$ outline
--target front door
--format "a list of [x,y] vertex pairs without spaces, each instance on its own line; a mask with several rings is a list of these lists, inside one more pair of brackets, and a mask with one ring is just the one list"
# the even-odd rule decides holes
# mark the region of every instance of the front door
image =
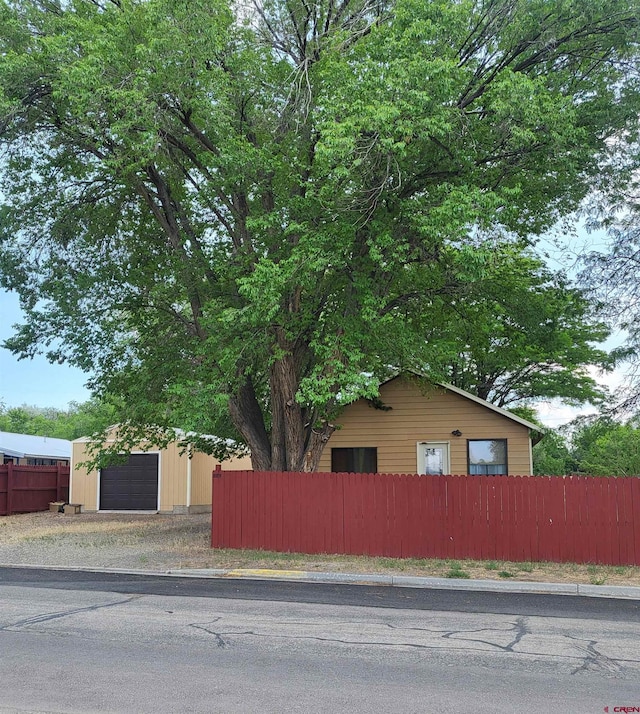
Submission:
[[418,473],[429,475],[441,475],[450,473],[449,460],[449,444],[446,442],[420,442],[418,445]]

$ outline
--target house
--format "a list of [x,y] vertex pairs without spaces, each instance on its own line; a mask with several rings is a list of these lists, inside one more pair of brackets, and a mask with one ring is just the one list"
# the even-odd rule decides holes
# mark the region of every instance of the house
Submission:
[[8,432],[0,432],[0,456],[4,464],[11,463],[17,465],[69,465],[72,451],[72,442],[67,440],[57,438],[19,434]]
[[[211,511],[211,479],[213,470],[220,464],[220,460],[207,454],[193,450],[182,451],[177,440],[164,448],[158,448],[150,443],[142,443],[128,454],[126,462],[89,472],[82,464],[88,459],[87,452],[92,439],[82,438],[73,441],[73,449],[69,501],[82,505],[84,511],[140,511],[185,514]],[[252,468],[250,458],[246,456],[222,462],[222,469],[248,470]],[[115,426],[105,442],[113,443],[115,439]]]
[[[321,458],[317,471],[443,474],[511,474],[530,475],[532,471],[531,444],[543,435],[540,427],[458,388],[448,385],[436,385],[413,375],[401,375],[381,384],[379,400],[360,399],[346,406],[337,421],[338,429],[333,433]],[[186,513],[207,512],[211,510],[211,476],[219,461],[215,458],[199,451],[182,452],[177,441],[161,449],[145,442],[128,454],[125,463],[89,472],[82,464],[87,458],[87,448],[91,440],[84,437],[73,442],[72,470],[69,500],[82,505],[85,511],[140,511]],[[222,470],[252,470],[250,456],[223,461]],[[112,434],[107,443],[115,441]]]
[[414,375],[400,375],[382,384],[377,401],[360,399],[346,406],[336,421],[338,428],[332,435],[320,460],[318,472],[359,472],[441,474],[532,474],[532,441],[537,442],[543,433],[540,427],[456,387],[449,385],[436,385]]

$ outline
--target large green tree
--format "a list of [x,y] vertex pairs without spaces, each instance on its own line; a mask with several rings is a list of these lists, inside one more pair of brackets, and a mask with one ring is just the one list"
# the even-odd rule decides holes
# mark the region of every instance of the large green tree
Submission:
[[4,0],[0,4],[0,133],[4,154],[0,235],[4,285],[20,292],[27,321],[8,345],[23,356],[45,348],[52,359],[67,359],[92,373],[95,393],[122,397],[129,425],[170,424],[221,435],[237,433],[250,448],[255,468],[313,469],[332,430],[335,410],[344,399],[375,394],[378,380],[390,369],[426,367],[438,376],[453,355],[437,329],[455,302],[481,299],[480,289],[495,257],[486,237],[542,231],[579,204],[601,172],[613,137],[635,130],[638,120],[636,86],[628,68],[637,60],[638,0],[534,0],[387,1],[357,0],[267,0],[246,6],[218,0]]

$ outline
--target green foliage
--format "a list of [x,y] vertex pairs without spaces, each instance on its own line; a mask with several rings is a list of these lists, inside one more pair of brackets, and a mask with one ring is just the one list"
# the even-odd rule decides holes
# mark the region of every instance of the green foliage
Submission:
[[[91,373],[94,394],[118,407],[118,418],[132,434],[154,423],[168,439],[172,428],[243,439],[250,447],[256,468],[312,469],[333,429],[332,420],[345,397],[376,396],[376,384],[392,369],[414,368],[441,378],[461,354],[476,361],[491,337],[514,342],[511,365],[497,359],[499,344],[488,350],[503,374],[520,374],[509,394],[554,393],[573,399],[596,398],[599,390],[580,372],[580,365],[604,359],[588,345],[602,330],[579,294],[542,271],[513,241],[544,230],[577,206],[601,175],[614,138],[638,129],[636,81],[627,68],[637,60],[637,0],[604,0],[596,6],[577,0],[541,0],[535,3],[402,0],[385,2],[303,3],[273,0],[246,8],[221,0],[152,0],[51,2],[0,0],[0,140],[4,157],[0,214],[0,271],[3,285],[20,293],[27,320],[7,345],[20,356],[44,350],[52,360],[68,360]],[[450,329],[456,316],[479,329],[462,348],[463,331]],[[562,377],[535,367],[555,360],[561,364]],[[532,329],[539,314],[547,328]]]
[[544,438],[533,447],[534,474],[543,475],[564,475],[573,473],[598,476],[640,476],[640,424],[637,416],[625,422],[620,422],[606,415],[592,417],[580,417],[560,431],[547,429]]
[[116,411],[113,405],[106,404],[94,399],[81,404],[71,402],[67,411],[53,408],[41,408],[26,405],[10,408],[0,407],[0,431],[58,438],[70,440],[101,433],[114,422]]
[[571,472],[574,468],[574,460],[563,436],[556,431],[551,430],[547,430],[544,436],[538,443],[533,446],[533,472],[537,475],[565,475]]
[[634,418],[622,424],[608,417],[601,417],[586,421],[578,425],[573,435],[573,455],[577,469],[582,473],[606,476],[640,476],[640,431],[638,419]]
[[517,245],[505,245],[494,251],[482,282],[481,297],[463,300],[455,303],[453,316],[449,321],[451,348],[458,351],[448,372],[448,381],[503,408],[538,398],[559,398],[574,404],[585,402],[601,403],[607,392],[587,372],[587,365],[595,365],[602,369],[613,369],[617,356],[608,354],[594,345],[606,339],[610,330],[598,317],[599,305],[590,300],[579,290],[569,285],[564,275],[551,273],[532,252]]

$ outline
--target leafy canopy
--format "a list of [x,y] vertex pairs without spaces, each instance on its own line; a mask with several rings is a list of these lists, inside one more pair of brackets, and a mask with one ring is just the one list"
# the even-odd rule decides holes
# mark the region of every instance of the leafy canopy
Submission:
[[588,371],[589,366],[603,370],[613,369],[620,357],[617,353],[608,354],[593,345],[604,341],[611,331],[599,317],[602,306],[588,297],[586,293],[570,285],[564,274],[551,272],[531,251],[518,245],[506,244],[495,250],[493,260],[495,268],[485,274],[479,296],[453,302],[442,332],[448,331],[453,358],[447,373],[447,381],[501,407],[509,407],[538,398],[561,398],[569,403],[600,402],[608,395]]
[[255,468],[313,469],[333,428],[332,421],[343,399],[372,395],[389,369],[424,368],[439,377],[455,355],[441,318],[463,302],[480,306],[495,249],[506,232],[523,237],[543,230],[576,207],[600,176],[614,137],[637,130],[637,83],[629,68],[637,59],[638,3],[634,0],[604,0],[596,5],[578,0],[340,1],[265,0],[246,7],[220,0],[1,0],[0,5],[0,139],[3,149],[0,268],[5,286],[20,292],[27,320],[7,345],[22,356],[44,348],[52,359],[67,359],[91,373],[94,392],[119,399],[134,440],[149,423],[242,438],[250,447]]

